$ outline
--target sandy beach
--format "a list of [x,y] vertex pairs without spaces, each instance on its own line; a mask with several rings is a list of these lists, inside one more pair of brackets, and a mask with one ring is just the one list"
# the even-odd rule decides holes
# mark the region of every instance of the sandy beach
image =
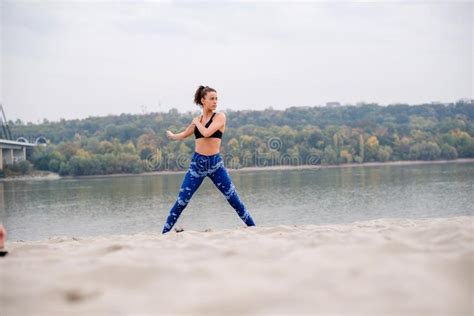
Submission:
[[345,224],[293,226],[257,227],[216,230],[173,232],[162,236],[159,232],[144,232],[139,234],[93,237],[55,236],[41,241],[7,241],[8,256],[0,258],[0,314],[4,316],[19,315],[281,315],[473,315],[474,251],[474,215],[448,218],[416,219],[383,219]]

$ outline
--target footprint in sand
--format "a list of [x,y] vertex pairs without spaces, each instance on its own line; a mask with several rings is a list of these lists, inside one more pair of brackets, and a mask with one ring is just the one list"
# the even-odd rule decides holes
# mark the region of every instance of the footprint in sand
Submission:
[[64,291],[64,297],[67,302],[76,303],[78,303],[98,296],[101,294],[99,290],[86,290],[78,288],[71,288],[73,289],[68,289]]
[[107,254],[116,252],[124,249],[128,249],[131,248],[130,246],[118,244],[114,244],[95,250],[95,254],[96,253],[100,255],[107,255]]

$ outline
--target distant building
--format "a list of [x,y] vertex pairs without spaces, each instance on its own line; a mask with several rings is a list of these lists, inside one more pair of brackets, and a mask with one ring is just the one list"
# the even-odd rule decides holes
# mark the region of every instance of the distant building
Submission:
[[326,107],[336,107],[341,106],[340,102],[327,102],[326,105]]

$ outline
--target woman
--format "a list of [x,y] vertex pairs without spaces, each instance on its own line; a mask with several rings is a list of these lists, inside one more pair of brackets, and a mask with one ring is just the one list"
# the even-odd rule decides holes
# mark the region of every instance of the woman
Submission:
[[194,103],[202,107],[202,116],[194,118],[188,127],[181,133],[175,134],[168,130],[166,132],[167,137],[172,140],[182,140],[194,133],[195,137],[195,152],[193,153],[190,165],[185,175],[176,201],[171,209],[163,229],[163,234],[171,230],[182,212],[189,202],[193,194],[199,187],[206,176],[208,176],[216,186],[225,196],[227,200],[247,226],[256,226],[247,209],[238,196],[236,189],[224,165],[220,152],[221,139],[225,129],[226,117],[224,113],[219,113],[215,112],[218,100],[216,90],[207,86],[199,86],[194,97]]

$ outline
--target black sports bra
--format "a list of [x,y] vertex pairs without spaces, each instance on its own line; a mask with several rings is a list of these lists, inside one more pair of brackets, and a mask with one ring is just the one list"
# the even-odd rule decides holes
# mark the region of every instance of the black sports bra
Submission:
[[[220,130],[216,130],[213,134],[208,137],[220,138],[221,139],[223,134]],[[194,134],[196,139],[204,137],[200,132],[198,128],[197,129],[195,125],[194,132]],[[207,129],[211,123],[216,112],[214,112],[211,117],[209,121],[208,121],[205,126]]]

